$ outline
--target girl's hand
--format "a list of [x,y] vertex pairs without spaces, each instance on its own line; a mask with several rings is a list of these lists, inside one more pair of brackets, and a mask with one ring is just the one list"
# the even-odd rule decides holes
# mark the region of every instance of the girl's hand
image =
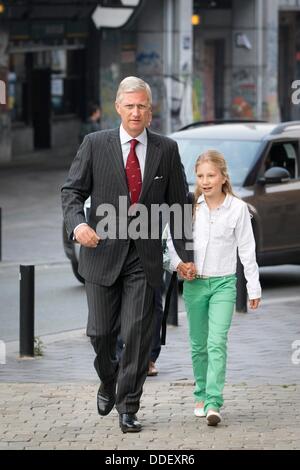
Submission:
[[196,269],[194,263],[191,262],[187,263],[180,262],[177,267],[177,271],[182,278],[186,280],[190,281],[194,279],[196,273]]
[[257,309],[259,305],[261,299],[259,298],[257,299],[255,299],[249,300],[249,305],[250,309]]

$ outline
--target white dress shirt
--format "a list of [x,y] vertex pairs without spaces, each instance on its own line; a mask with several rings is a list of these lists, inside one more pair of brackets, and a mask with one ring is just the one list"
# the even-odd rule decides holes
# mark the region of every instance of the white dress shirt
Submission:
[[[249,299],[261,298],[261,288],[259,280],[259,272],[256,260],[255,247],[255,241],[252,228],[250,214],[246,203],[238,198],[228,194],[220,207],[210,211],[203,194],[198,198],[193,229],[194,255],[194,261],[198,274],[210,277],[231,275],[236,273],[237,255],[237,249],[242,263],[244,267],[244,271],[247,282],[247,288]],[[172,267],[175,271],[181,261],[174,247],[170,234],[167,241]]]
[[[135,147],[136,154],[139,161],[141,172],[142,178],[143,180],[144,173],[146,156],[147,144],[147,133],[145,128],[142,133],[135,138],[139,143]],[[120,139],[122,151],[123,156],[124,168],[126,168],[127,159],[129,154],[130,148],[130,142],[133,138],[133,137],[128,134],[121,123],[120,130]]]
[[[142,179],[143,180],[145,165],[147,145],[147,132],[145,128],[144,128],[143,132],[135,138],[139,142],[135,148],[136,154],[139,161],[141,171]],[[124,169],[126,167],[127,159],[129,154],[130,148],[130,141],[134,138],[128,134],[124,128],[122,124],[121,124],[119,132],[122,151],[124,165]],[[75,239],[75,235],[76,231],[79,227],[83,225],[88,225],[85,223],[81,223],[75,226],[73,239]]]

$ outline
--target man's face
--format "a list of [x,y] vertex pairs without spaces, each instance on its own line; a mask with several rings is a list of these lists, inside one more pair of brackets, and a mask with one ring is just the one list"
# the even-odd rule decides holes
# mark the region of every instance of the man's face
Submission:
[[150,105],[147,93],[144,91],[139,91],[135,92],[126,92],[121,95],[121,101],[115,103],[116,109],[121,118],[123,126],[127,133],[134,138],[141,134],[144,128],[148,126],[151,120],[151,105]]

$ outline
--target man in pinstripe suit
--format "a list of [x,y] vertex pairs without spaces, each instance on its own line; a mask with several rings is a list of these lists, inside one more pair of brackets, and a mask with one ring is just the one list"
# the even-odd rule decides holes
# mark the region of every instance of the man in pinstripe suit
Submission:
[[[152,204],[186,204],[186,194],[182,167],[176,143],[170,139],[153,133],[146,129],[151,119],[151,91],[148,84],[136,77],[127,77],[121,83],[118,90],[115,105],[122,122],[119,129],[95,132],[86,136],[71,166],[67,180],[62,189],[62,201],[65,223],[69,236],[74,238],[82,245],[78,270],[85,280],[89,312],[87,330],[96,354],[94,365],[101,382],[97,397],[98,413],[106,416],[115,404],[120,417],[120,427],[123,432],[137,432],[142,428],[135,415],[138,410],[143,385],[147,375],[154,320],[154,289],[160,287],[162,280],[162,252],[160,239],[151,239],[151,219],[149,214],[148,227],[149,238],[133,240],[118,233],[115,238],[102,238],[96,230],[100,217],[95,213],[102,204],[111,204],[115,209],[117,222],[125,215],[120,213],[119,196],[126,197],[128,209],[133,200],[133,190],[130,183],[127,164],[132,155],[132,140],[136,141],[134,150],[141,181],[138,202],[146,207],[150,215]],[[184,238],[173,241],[181,260],[190,261],[190,255],[185,249]],[[124,342],[124,350],[119,364],[116,358],[116,342],[119,331]],[[83,213],[84,201],[91,195],[91,206],[88,224]],[[126,211],[126,225],[130,224],[132,218]]]

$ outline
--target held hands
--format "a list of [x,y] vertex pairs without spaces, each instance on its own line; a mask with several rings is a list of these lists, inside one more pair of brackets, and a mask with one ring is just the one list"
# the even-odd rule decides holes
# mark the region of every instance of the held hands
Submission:
[[[189,262],[191,263],[186,263],[180,262],[177,267],[177,271],[178,273],[184,280],[191,281],[195,279],[196,272],[196,268],[194,264],[195,263]],[[259,306],[261,300],[262,299],[258,298],[257,299],[253,299],[249,300],[249,308],[253,310],[256,310]]]
[[194,280],[196,273],[196,268],[193,262],[186,263],[180,262],[177,267],[177,271],[180,276],[185,280],[190,281]]
[[96,248],[99,243],[101,239],[100,238],[97,234],[90,226],[86,225],[83,225],[79,227],[78,228],[74,234],[76,241],[82,245],[86,247],[92,248]]

